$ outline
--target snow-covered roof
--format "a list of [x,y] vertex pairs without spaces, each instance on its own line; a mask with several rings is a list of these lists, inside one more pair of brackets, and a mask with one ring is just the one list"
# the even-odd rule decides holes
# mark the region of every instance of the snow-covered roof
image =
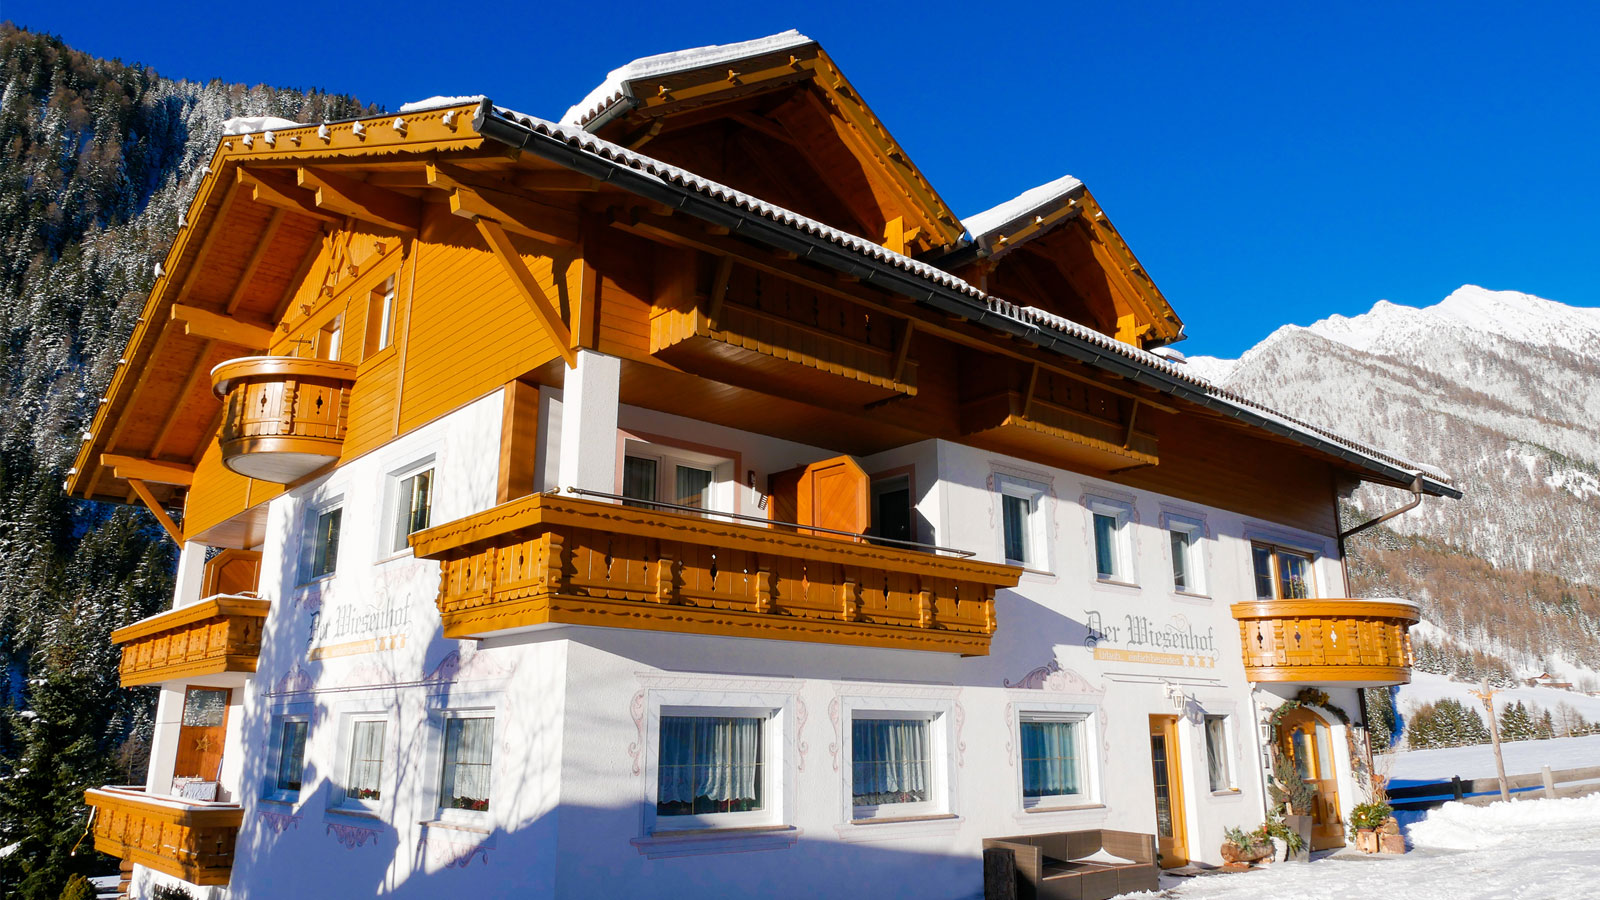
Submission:
[[1083,187],[1083,182],[1074,176],[1064,175],[1054,180],[1030,189],[1015,197],[984,211],[963,219],[962,223],[972,240],[977,241],[999,230],[1006,225],[1034,213],[1044,207],[1051,205],[1065,196]]
[[269,116],[237,117],[226,119],[222,125],[222,133],[226,136],[251,134],[295,128],[305,127],[304,123],[299,123],[279,117]]
[[1170,381],[1180,383],[1224,404],[1290,431],[1316,436],[1387,468],[1425,475],[1453,493],[1446,477],[1434,469],[1409,462],[1323,428],[1293,418],[1216,385],[1185,370],[1186,366],[1116,339],[1081,324],[1035,307],[1023,306],[989,294],[949,272],[894,251],[875,242],[828,225],[697,174],[596,137],[575,123],[557,123],[490,104],[495,115],[516,126],[554,139],[591,156],[699,194],[849,250],[865,258],[888,265],[962,295],[983,306],[990,313],[1039,330],[1067,336],[1150,370]]
[[604,81],[564,114],[560,121],[565,125],[588,126],[597,121],[598,117],[619,102],[633,99],[629,82],[644,78],[655,78],[714,65],[723,65],[751,57],[815,43],[795,29],[780,33],[746,41],[681,50],[640,58],[611,71]]
[[468,95],[466,96],[434,96],[421,100],[408,102],[402,105],[397,112],[401,114],[411,113],[436,108],[482,102],[484,95]]

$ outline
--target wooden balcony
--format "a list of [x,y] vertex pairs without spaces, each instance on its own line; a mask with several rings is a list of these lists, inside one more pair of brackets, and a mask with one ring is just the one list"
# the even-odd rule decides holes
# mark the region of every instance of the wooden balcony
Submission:
[[963,403],[960,411],[962,431],[974,445],[1027,458],[1053,460],[1068,466],[1086,466],[1105,471],[1159,463],[1157,437],[1132,426],[1027,395],[1018,391],[1001,391]]
[[349,396],[355,380],[355,365],[338,361],[287,357],[244,357],[221,364],[211,371],[213,389],[224,402],[224,416],[219,435],[223,464],[232,471],[256,479],[283,484],[295,481],[340,458],[345,433]]
[[255,673],[260,648],[262,627],[270,605],[265,599],[221,595],[155,615],[112,632],[112,642],[122,647],[120,674],[122,686],[126,687],[229,673]]
[[242,822],[242,808],[236,804],[214,803],[147,794],[142,787],[107,787],[85,791],[85,801],[91,808],[91,826],[96,850],[148,867],[198,886],[226,885],[229,879],[237,834]]
[[439,606],[446,638],[472,638],[548,624],[574,624],[985,655],[994,629],[994,591],[1017,584],[1019,568],[866,543],[552,495],[534,495],[411,537],[416,555],[442,561]]
[[1409,683],[1412,655],[1409,628],[1419,620],[1418,608],[1410,602],[1345,599],[1301,599],[1297,600],[1263,600],[1231,605],[1232,616],[1239,621],[1246,674],[1251,682],[1334,684],[1347,687],[1391,685]]
[[795,286],[771,279],[762,287],[737,284],[738,278],[755,277],[755,273],[736,272],[729,292],[753,302],[714,302],[703,300],[688,309],[657,309],[651,317],[650,352],[680,368],[722,382],[780,396],[800,398],[837,405],[857,406],[899,395],[914,396],[917,392],[916,363],[908,357],[909,342],[903,323],[889,323],[885,316],[876,320],[839,299],[811,292],[802,297],[788,296]]

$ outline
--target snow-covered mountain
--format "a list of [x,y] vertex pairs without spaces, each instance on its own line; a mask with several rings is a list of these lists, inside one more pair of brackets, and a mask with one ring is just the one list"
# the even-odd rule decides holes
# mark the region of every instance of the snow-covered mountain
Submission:
[[[1591,586],[1600,585],[1600,362],[1600,309],[1574,306],[1512,291],[1493,291],[1468,284],[1435,305],[1417,309],[1380,300],[1369,312],[1352,317],[1334,316],[1307,326],[1283,326],[1237,360],[1190,356],[1189,365],[1195,373],[1268,405],[1445,471],[1467,494],[1460,502],[1434,499],[1389,523],[1401,536],[1425,542],[1429,554],[1462,554],[1486,561],[1509,578],[1520,570],[1543,586],[1523,597],[1506,596],[1510,582],[1496,581],[1498,596],[1432,598],[1428,577],[1400,587],[1419,594],[1454,637],[1502,654],[1530,669],[1555,656],[1600,659],[1600,607]],[[1366,515],[1394,506],[1405,495],[1394,490],[1366,487],[1351,500]],[[1527,628],[1505,626],[1504,613],[1518,604],[1538,613]]]

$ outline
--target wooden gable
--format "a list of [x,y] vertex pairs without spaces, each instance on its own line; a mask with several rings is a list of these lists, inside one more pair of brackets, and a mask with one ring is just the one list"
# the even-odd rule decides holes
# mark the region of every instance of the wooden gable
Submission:
[[599,136],[899,251],[912,255],[956,246],[964,231],[955,215],[826,53],[814,42],[807,41],[734,60],[630,78],[620,69],[619,96],[585,124]]

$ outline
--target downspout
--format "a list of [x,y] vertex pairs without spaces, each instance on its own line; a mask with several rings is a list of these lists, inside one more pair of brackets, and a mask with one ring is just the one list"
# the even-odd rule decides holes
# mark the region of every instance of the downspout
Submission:
[[1413,479],[1409,489],[1413,494],[1413,499],[1404,505],[1342,532],[1338,536],[1341,543],[1346,539],[1360,532],[1389,520],[1415,508],[1421,503],[1423,497],[1422,476],[1419,472]]

